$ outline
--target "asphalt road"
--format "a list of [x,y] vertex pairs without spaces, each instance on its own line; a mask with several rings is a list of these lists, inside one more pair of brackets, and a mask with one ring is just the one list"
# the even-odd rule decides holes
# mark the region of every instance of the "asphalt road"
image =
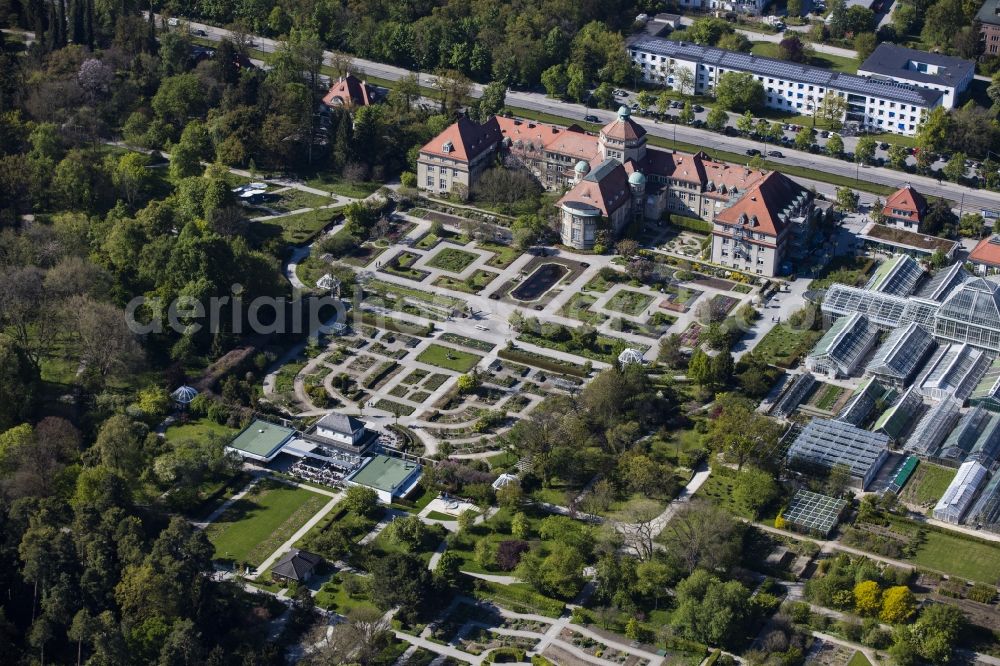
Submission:
[[[864,167],[831,157],[803,152],[787,147],[781,147],[785,157],[780,161],[784,164],[809,168],[851,179],[897,188],[906,183],[910,183],[924,194],[947,199],[966,212],[984,210],[1000,210],[1000,193],[970,188],[924,176],[902,173],[891,169],[876,167]],[[650,135],[676,140],[702,147],[708,152],[718,149],[742,154],[749,149],[761,149],[761,142],[743,137],[732,137],[683,125],[661,124],[646,121],[642,123]],[[512,89],[507,92],[507,105],[581,121],[586,114],[596,116],[603,122],[609,122],[617,116],[614,112],[551,99],[540,93]],[[403,68],[353,57],[354,64],[364,73],[392,82],[414,73]],[[228,30],[195,22],[188,22],[190,29],[204,31],[207,38],[217,40],[229,35]],[[279,46],[280,41],[254,36],[251,45],[270,53]],[[417,73],[421,85],[431,87],[435,85],[436,79],[433,75]],[[478,96],[484,86],[474,83],[472,95]],[[851,150],[851,137],[845,137],[845,150]],[[324,61],[331,62],[334,54],[328,51]],[[824,192],[832,190],[831,185],[819,189]],[[813,182],[806,179],[797,179],[801,182]]]

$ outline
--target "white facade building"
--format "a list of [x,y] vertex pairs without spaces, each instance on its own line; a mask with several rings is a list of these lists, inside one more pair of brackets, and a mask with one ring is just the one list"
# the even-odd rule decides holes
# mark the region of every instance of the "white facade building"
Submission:
[[974,79],[975,71],[975,62],[955,57],[921,51],[886,42],[882,42],[858,69],[857,75],[890,80],[943,93],[942,105],[948,108],[956,108],[964,100],[966,92]]
[[942,104],[944,92],[887,80],[848,74],[744,53],[659,38],[643,38],[628,46],[630,57],[642,72],[644,80],[650,83],[679,88],[686,84],[684,70],[690,71],[690,86],[684,92],[696,94],[711,94],[720,77],[727,72],[749,72],[761,83],[765,92],[766,107],[801,115],[813,115],[821,109],[825,97],[829,94],[842,98],[845,103],[844,122],[873,130],[913,136],[927,111]]

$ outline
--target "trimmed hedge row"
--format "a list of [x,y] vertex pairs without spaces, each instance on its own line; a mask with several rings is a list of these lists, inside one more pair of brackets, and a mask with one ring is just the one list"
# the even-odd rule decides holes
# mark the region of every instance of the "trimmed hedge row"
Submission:
[[586,378],[588,374],[582,366],[558,359],[548,358],[521,350],[504,348],[497,353],[499,358],[539,368],[553,372],[570,375],[581,378]]
[[477,599],[485,601],[494,601],[513,606],[525,606],[545,616],[556,618],[562,615],[566,605],[563,602],[550,598],[528,589],[504,585],[476,578],[474,594]]
[[668,214],[668,223],[679,228],[699,233],[710,234],[712,231],[712,224],[704,220],[678,215]]
[[400,365],[397,361],[387,361],[379,368],[380,369],[365,381],[365,388],[371,389],[383,379]]
[[433,325],[429,325],[425,327],[413,324],[382,315],[376,317],[372,313],[358,310],[357,315],[361,323],[375,327],[402,334],[420,337],[429,337],[434,331]]

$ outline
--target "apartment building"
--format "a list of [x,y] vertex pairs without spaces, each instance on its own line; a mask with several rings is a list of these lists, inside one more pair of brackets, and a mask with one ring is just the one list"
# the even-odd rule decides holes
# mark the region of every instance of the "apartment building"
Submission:
[[1000,52],[1000,0],[986,0],[981,7],[977,14],[976,19],[980,26],[980,40],[983,46],[983,54],[988,55],[994,55]]
[[883,78],[874,78],[849,74],[733,51],[659,38],[643,38],[628,46],[629,54],[642,73],[645,81],[666,86],[679,87],[684,79],[683,70],[690,72],[691,88],[685,92],[696,94],[711,94],[720,77],[727,72],[750,72],[765,89],[765,104],[770,108],[802,115],[815,115],[822,107],[824,98],[829,94],[843,98],[845,103],[844,123],[862,128],[913,136],[927,111],[943,104],[943,92]]
[[942,105],[948,108],[956,108],[967,98],[966,94],[975,76],[975,63],[961,58],[916,50],[883,41],[858,69],[857,74],[875,79],[885,79],[943,93]]

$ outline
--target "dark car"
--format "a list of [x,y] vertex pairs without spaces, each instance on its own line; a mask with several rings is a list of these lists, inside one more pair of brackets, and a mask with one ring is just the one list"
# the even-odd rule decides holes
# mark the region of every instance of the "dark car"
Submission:
[[879,144],[879,148],[882,150],[888,150],[890,145],[886,142],[882,142],[880,143]]
[[820,145],[815,143],[812,143],[809,148],[809,152],[814,154],[818,154],[820,153],[822,149]]
[[588,115],[584,116],[584,121],[588,122],[597,123],[599,122],[599,118],[594,115]]
[[780,151],[774,150],[770,150],[772,151],[768,151],[767,155],[770,157],[777,158],[783,158],[784,156],[782,152]]
[[694,105],[692,108],[694,112],[699,113],[703,112],[705,108],[700,105]]
[[207,32],[204,30],[199,28],[192,31],[193,34],[197,36],[203,37],[207,37]]
[[761,151],[757,149],[749,149],[746,151],[746,155],[751,156],[756,156],[761,155]]
[[684,105],[680,102],[675,100],[676,101],[671,101],[670,106],[670,108],[680,108]]
[[822,130],[820,133],[820,137],[824,138],[828,138],[829,136],[829,132],[826,130]]
[[698,119],[696,119],[691,123],[693,127],[698,128],[704,128],[706,125],[705,121]]
[[737,136],[739,133],[737,129],[731,126],[726,126],[722,132],[727,136]]

